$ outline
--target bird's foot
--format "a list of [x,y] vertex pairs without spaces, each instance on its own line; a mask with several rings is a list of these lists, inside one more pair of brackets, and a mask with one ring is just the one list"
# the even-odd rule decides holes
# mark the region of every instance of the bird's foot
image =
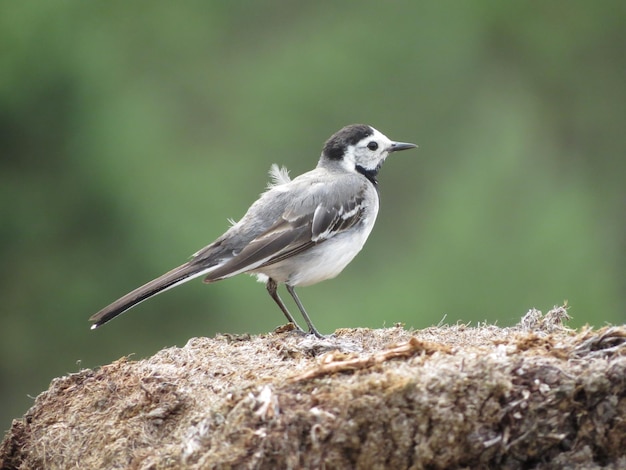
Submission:
[[304,337],[305,336],[312,335],[319,339],[329,339],[335,336],[333,335],[324,335],[320,333],[317,329],[313,328],[307,331],[302,329],[296,324],[290,321],[289,323],[279,326],[272,331],[276,334],[287,333],[293,333]]

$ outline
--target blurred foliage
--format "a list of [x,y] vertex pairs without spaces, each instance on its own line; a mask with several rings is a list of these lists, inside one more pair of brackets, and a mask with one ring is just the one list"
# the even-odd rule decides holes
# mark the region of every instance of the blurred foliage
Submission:
[[378,327],[400,322],[419,329],[438,323],[489,321],[511,326],[531,307],[547,309],[568,299],[573,325],[619,323],[625,320],[626,88],[624,84],[626,3],[619,1],[557,1],[541,3],[481,1],[300,3],[274,0],[269,2],[14,2],[0,2],[0,115],[1,275],[0,424],[4,430],[57,375],[106,363],[130,353],[144,356],[197,335],[270,331],[285,320],[261,286],[245,276],[208,286],[196,281],[157,297],[95,332],[89,331],[87,317],[127,291],[182,262],[225,230],[228,217],[239,218],[265,185],[271,162],[287,165],[294,176],[315,166],[323,141],[346,123],[364,122],[374,125],[393,139],[417,142],[421,149],[390,158],[381,174],[381,214],[364,252],[335,280],[299,291],[318,328],[328,333],[339,327]]

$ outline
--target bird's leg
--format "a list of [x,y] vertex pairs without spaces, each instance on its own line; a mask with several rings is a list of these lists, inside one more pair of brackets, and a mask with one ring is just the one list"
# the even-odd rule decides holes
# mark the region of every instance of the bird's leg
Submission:
[[313,334],[318,338],[325,338],[325,336],[320,333],[314,326],[296,293],[293,286],[286,284],[286,288],[294,300],[299,309],[309,328],[309,333]]
[[294,324],[299,331],[304,331],[297,323],[293,317],[288,310],[280,297],[277,292],[277,284],[274,280],[270,278],[266,284],[266,288],[269,294],[279,307],[289,322]]

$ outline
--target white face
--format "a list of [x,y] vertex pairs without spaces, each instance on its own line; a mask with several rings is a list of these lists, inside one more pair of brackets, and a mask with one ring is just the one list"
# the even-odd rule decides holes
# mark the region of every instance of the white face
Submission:
[[378,169],[382,164],[389,154],[392,147],[393,142],[383,134],[376,129],[372,128],[374,132],[371,136],[366,137],[353,146],[349,146],[343,159],[342,164],[349,170],[353,171],[357,165],[369,171]]

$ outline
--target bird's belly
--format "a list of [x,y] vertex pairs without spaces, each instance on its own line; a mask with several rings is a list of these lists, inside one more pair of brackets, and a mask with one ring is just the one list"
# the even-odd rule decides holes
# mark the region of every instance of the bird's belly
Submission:
[[315,246],[302,253],[274,264],[268,265],[254,272],[271,278],[280,283],[285,283],[295,286],[305,286],[314,284],[337,276],[354,258],[361,250],[371,230],[371,226],[368,230],[364,230],[361,236],[357,238],[343,234],[338,235]]

